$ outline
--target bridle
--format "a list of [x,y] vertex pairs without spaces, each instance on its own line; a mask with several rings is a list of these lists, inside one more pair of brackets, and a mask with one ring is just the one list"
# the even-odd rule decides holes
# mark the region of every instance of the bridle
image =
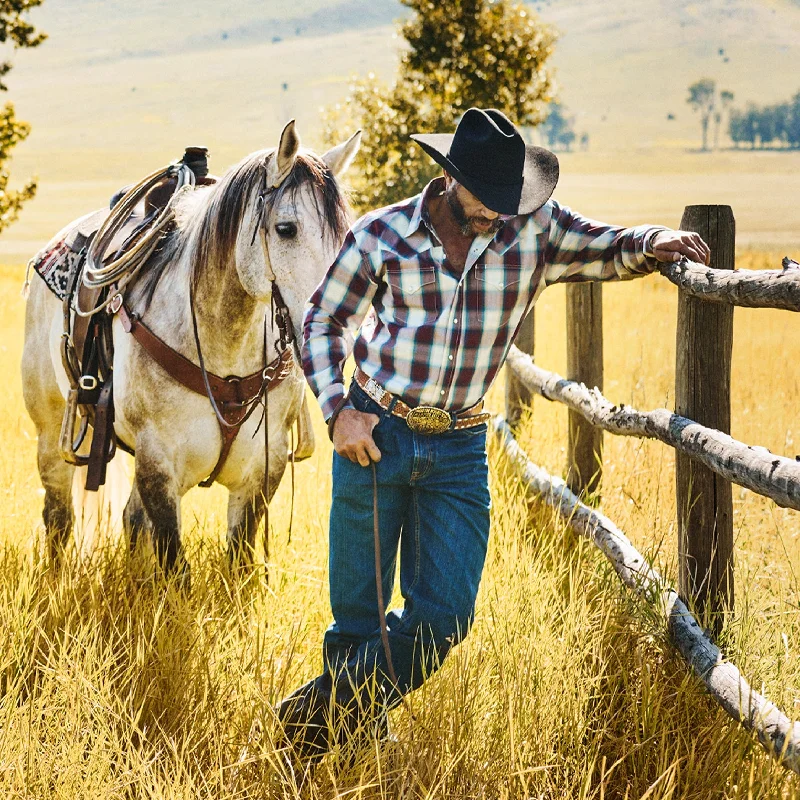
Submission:
[[[269,471],[269,388],[271,380],[269,368],[277,362],[284,362],[289,351],[293,354],[298,368],[302,364],[300,351],[290,311],[281,293],[269,254],[268,233],[269,220],[267,198],[278,189],[285,175],[281,176],[277,185],[268,185],[266,161],[263,161],[263,186],[256,199],[256,211],[257,219],[251,240],[251,247],[259,237],[265,267],[271,288],[270,313],[270,327],[277,335],[272,344],[278,356],[271,364],[267,364],[268,325],[266,312],[264,318],[263,351],[263,380],[257,393],[241,404],[241,416],[230,421],[219,408],[210,385],[202,351],[195,308],[195,280],[190,283],[190,307],[195,345],[207,396],[217,419],[223,439],[223,454],[227,455],[225,449],[226,443],[228,451],[237,433],[259,405],[263,406],[262,417],[253,435],[258,434],[258,428],[263,424],[265,451],[263,494],[265,511],[264,550],[265,564],[268,558],[270,478]],[[295,475],[294,446],[291,450],[292,500],[289,527],[290,539],[293,519]],[[224,459],[209,477],[199,485],[207,486],[212,483],[221,469]]]

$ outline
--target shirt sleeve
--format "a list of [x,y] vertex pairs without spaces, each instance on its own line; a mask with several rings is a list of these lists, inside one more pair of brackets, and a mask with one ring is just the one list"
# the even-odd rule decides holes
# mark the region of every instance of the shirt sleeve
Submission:
[[576,281],[624,280],[653,272],[658,264],[656,259],[645,256],[644,247],[647,238],[656,230],[664,230],[663,226],[644,225],[630,228],[609,225],[583,217],[555,201],[551,201],[553,208],[545,258],[546,267],[544,277],[545,284]]
[[368,259],[364,257],[351,230],[347,236],[338,256],[311,298],[305,315],[302,355],[304,373],[321,406],[324,418],[328,419],[345,393],[343,371],[343,365],[349,353],[353,337],[370,309],[378,284]]

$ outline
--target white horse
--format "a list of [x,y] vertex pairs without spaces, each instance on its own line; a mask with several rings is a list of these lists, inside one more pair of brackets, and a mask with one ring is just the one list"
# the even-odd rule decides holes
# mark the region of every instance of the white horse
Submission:
[[[251,376],[278,356],[272,322],[273,280],[284,300],[299,342],[304,305],[340,248],[348,223],[347,207],[335,178],[349,166],[359,147],[360,133],[319,157],[301,147],[293,122],[284,128],[278,148],[253,153],[228,171],[215,185],[191,190],[176,200],[176,229],[125,292],[125,306],[172,348],[196,364],[198,360],[190,297],[193,282],[197,337],[209,374]],[[213,472],[222,448],[221,429],[207,396],[192,392],[162,369],[116,317],[113,324],[113,374],[116,436],[135,450],[135,478],[123,520],[132,545],[141,530],[150,534],[157,557],[166,570],[186,569],[180,539],[180,505],[183,495]],[[38,432],[38,466],[45,493],[43,516],[49,550],[54,557],[68,541],[73,523],[71,488],[75,468],[61,459],[59,437],[68,382],[58,351],[63,326],[62,305],[41,280],[34,279],[27,305],[22,372],[25,404]],[[261,414],[253,413],[242,427],[216,480],[228,488],[228,553],[234,560],[251,561],[256,529],[287,465],[289,430],[300,412],[306,386],[301,368],[292,360],[290,375],[268,393],[268,432],[255,435]]]

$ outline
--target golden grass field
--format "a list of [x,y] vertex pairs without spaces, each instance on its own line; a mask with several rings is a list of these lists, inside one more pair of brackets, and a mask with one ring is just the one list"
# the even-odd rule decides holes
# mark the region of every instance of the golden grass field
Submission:
[[[4,451],[0,464],[4,526],[0,543],[0,622],[6,638],[0,659],[0,793],[7,797],[206,798],[318,797],[609,798],[800,797],[800,780],[779,768],[704,693],[657,628],[653,613],[625,593],[607,563],[548,514],[528,505],[492,447],[493,534],[473,631],[436,676],[411,698],[414,721],[403,708],[392,713],[398,742],[348,767],[329,757],[302,790],[274,749],[273,702],[319,670],[319,640],[327,623],[326,544],[330,447],[319,424],[317,454],[298,467],[295,521],[288,539],[288,474],[273,504],[268,586],[260,575],[242,587],[229,579],[223,554],[224,490],[193,490],[184,506],[185,539],[193,567],[193,589],[188,595],[144,581],[149,565],[128,563],[124,543],[105,542],[88,565],[74,559],[60,575],[39,559],[41,492],[35,465],[35,436],[22,404],[17,374],[22,332],[21,267],[5,267],[0,274],[0,368],[9,378],[2,385]],[[723,636],[728,651],[750,680],[791,715],[800,709],[799,517],[739,489],[735,490],[737,615]],[[788,312],[736,310],[733,382],[733,435],[790,456],[795,453],[799,341]],[[676,290],[664,280],[652,278],[605,288],[606,395],[645,408],[671,404]],[[672,453],[657,443],[606,437],[603,509],[668,576],[675,576],[675,522]],[[566,415],[562,408],[538,399],[520,437],[532,458],[557,473],[563,469]],[[537,361],[564,373],[564,290],[552,288],[537,307]],[[740,267],[774,266],[782,252],[740,252]],[[499,411],[502,393],[495,386],[490,401]]]

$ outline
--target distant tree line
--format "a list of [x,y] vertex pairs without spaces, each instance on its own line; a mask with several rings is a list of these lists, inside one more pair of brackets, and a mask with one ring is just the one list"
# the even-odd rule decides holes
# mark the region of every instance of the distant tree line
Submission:
[[729,136],[737,148],[744,144],[749,145],[751,149],[771,147],[790,148],[800,148],[800,91],[789,101],[772,105],[760,106],[749,104],[746,109],[731,109],[729,121]]

